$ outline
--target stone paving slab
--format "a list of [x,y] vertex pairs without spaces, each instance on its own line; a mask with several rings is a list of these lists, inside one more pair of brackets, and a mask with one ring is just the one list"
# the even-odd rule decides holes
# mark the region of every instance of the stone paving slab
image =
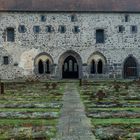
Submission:
[[80,98],[80,96],[78,92],[78,90],[74,84],[75,83],[71,83],[67,84],[63,98],[63,106],[61,112],[61,118],[60,116],[58,127],[57,126],[58,131],[57,132],[57,136],[55,140],[95,140],[95,136],[93,134],[91,130],[90,122],[88,118],[86,117],[84,109],[84,106]]

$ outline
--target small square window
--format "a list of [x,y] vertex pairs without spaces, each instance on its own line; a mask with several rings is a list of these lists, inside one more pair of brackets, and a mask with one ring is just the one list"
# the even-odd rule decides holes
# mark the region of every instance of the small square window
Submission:
[[34,26],[33,29],[34,33],[39,33],[40,31],[40,27],[38,26]]
[[44,22],[46,21],[46,16],[42,15],[41,16],[41,21]]
[[19,25],[18,29],[19,33],[25,33],[26,31],[26,27],[23,25]]
[[8,56],[4,56],[3,59],[3,63],[4,65],[8,65],[9,64],[9,60]]
[[96,43],[104,43],[105,42],[104,37],[104,30],[103,29],[100,29],[96,30]]
[[133,25],[132,27],[131,25],[131,32],[133,33],[137,33],[137,26]]
[[75,15],[71,15],[71,22],[73,22],[77,21],[77,16]]
[[61,33],[65,33],[66,31],[66,27],[62,25],[59,26],[59,30]]
[[74,26],[73,33],[79,33],[80,31],[80,30],[79,26]]
[[52,31],[52,27],[53,26],[50,25],[46,26],[46,32],[47,32],[51,33]]
[[125,15],[125,22],[128,22],[129,20],[129,15]]
[[121,25],[120,24],[118,31],[120,33],[124,33],[122,32],[126,29]]

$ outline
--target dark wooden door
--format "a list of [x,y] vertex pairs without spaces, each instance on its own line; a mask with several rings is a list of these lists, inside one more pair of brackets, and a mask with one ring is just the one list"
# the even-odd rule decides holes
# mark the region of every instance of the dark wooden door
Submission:
[[136,78],[137,76],[137,64],[134,58],[133,57],[129,57],[126,61],[124,65],[124,78]]
[[75,78],[78,78],[79,76],[79,69],[76,59],[72,56],[68,56],[65,60],[63,65],[62,68],[62,77],[65,78],[73,78],[71,79]]

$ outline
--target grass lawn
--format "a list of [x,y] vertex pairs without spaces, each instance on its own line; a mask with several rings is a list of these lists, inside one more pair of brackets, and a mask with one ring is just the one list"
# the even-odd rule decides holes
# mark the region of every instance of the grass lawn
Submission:
[[[131,138],[138,140],[138,135],[133,135],[136,133],[140,133],[140,89],[138,83],[137,83],[130,81],[98,81],[96,82],[90,81],[89,84],[83,84],[79,89],[81,97],[82,100],[85,106],[85,110],[88,117],[90,117],[92,126],[93,126],[93,131],[97,139],[109,140],[127,140]],[[117,138],[117,131],[122,131],[122,135],[120,139],[119,134]],[[111,132],[108,131],[111,130]],[[132,115],[135,114],[137,115]],[[114,135],[114,139],[113,138]]]
[[29,83],[7,82],[9,83],[5,83],[5,94],[0,96],[0,139],[36,139],[38,138],[39,140],[44,139],[48,140],[56,135],[56,128],[60,114],[60,112],[62,105],[62,99],[64,91],[65,84],[63,83],[56,83],[56,87],[51,87],[52,82],[48,83],[50,84],[49,88],[47,87],[45,82],[43,83]]

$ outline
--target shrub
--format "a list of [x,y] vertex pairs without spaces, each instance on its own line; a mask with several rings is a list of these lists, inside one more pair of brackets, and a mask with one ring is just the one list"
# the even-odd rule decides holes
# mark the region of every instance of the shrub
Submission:
[[98,97],[98,101],[104,100],[102,99],[105,98],[106,94],[101,90],[99,90],[96,94],[97,99]]
[[56,89],[57,87],[57,83],[52,83],[51,87],[52,85],[52,89]]
[[114,87],[115,91],[118,92],[119,92],[120,86],[119,84],[115,84]]

